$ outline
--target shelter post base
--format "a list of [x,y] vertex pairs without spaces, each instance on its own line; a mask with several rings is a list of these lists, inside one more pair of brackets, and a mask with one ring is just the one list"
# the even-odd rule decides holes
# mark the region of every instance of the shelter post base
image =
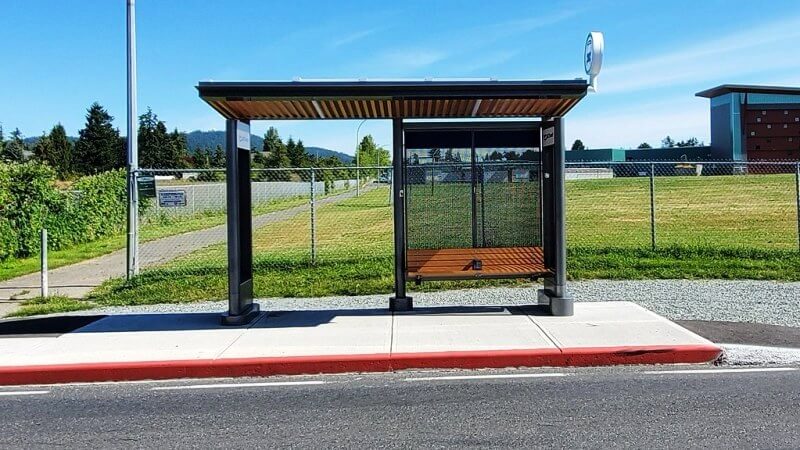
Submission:
[[574,313],[574,300],[570,295],[558,296],[548,289],[540,289],[537,293],[538,303],[541,305],[549,305],[551,315],[556,316],[572,316]]
[[234,326],[246,325],[252,322],[260,313],[260,307],[258,303],[252,303],[242,314],[233,315],[228,312],[222,314],[221,319],[221,325]]
[[411,311],[413,308],[413,298],[408,296],[399,298],[392,296],[390,299],[389,307],[391,311]]

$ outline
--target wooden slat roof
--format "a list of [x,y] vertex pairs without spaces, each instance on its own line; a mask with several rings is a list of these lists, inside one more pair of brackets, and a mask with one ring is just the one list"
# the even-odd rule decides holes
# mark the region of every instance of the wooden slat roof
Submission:
[[303,81],[281,82],[200,82],[197,87],[200,97],[226,118],[250,120],[301,119],[379,119],[402,118],[472,118],[533,117],[562,117],[586,95],[587,85],[586,80],[548,81],[436,81]]

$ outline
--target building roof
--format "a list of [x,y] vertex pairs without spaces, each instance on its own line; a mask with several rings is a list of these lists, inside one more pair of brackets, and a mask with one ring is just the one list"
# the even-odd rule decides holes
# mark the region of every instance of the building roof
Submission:
[[379,119],[402,118],[473,118],[528,117],[561,117],[576,105],[587,93],[588,84],[584,79],[543,81],[453,80],[380,81],[363,80],[333,81],[247,82],[200,82],[197,87],[200,97],[226,118],[246,120],[303,119]]
[[694,95],[706,98],[711,98],[730,93],[750,93],[773,94],[781,94],[800,95],[800,87],[763,86],[757,85],[748,85],[725,84],[699,92]]

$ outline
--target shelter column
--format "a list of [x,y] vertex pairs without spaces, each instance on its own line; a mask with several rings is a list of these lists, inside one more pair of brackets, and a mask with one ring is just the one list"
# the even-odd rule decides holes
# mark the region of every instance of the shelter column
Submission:
[[223,314],[221,322],[225,325],[246,325],[258,315],[260,305],[253,303],[251,194],[250,175],[250,126],[249,121],[229,119],[226,122],[226,176],[228,279],[228,291],[229,307],[227,313]]
[[542,167],[543,176],[542,221],[542,232],[545,266],[553,274],[544,279],[544,288],[538,292],[539,303],[549,305],[552,314],[558,316],[573,316],[573,300],[567,291],[566,274],[566,206],[565,183],[565,152],[563,128],[563,119],[557,118],[542,123]]
[[393,200],[394,248],[394,263],[395,295],[390,298],[390,309],[394,311],[412,310],[413,306],[412,298],[406,295],[406,245],[405,192],[406,184],[404,166],[404,141],[403,120],[399,118],[393,118],[393,171],[392,178]]

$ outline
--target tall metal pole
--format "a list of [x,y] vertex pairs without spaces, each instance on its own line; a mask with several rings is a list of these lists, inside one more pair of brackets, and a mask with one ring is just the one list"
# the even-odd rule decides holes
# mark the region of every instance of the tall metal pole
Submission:
[[359,196],[360,192],[360,169],[359,148],[360,144],[359,139],[359,135],[361,126],[366,122],[366,118],[360,122],[357,128],[356,137],[356,170],[357,178],[356,195]]
[[130,279],[139,273],[138,224],[138,195],[137,182],[138,160],[138,139],[136,126],[137,114],[136,73],[135,17],[135,0],[127,0],[127,170],[128,186],[127,190],[128,204],[127,237],[127,278]]

